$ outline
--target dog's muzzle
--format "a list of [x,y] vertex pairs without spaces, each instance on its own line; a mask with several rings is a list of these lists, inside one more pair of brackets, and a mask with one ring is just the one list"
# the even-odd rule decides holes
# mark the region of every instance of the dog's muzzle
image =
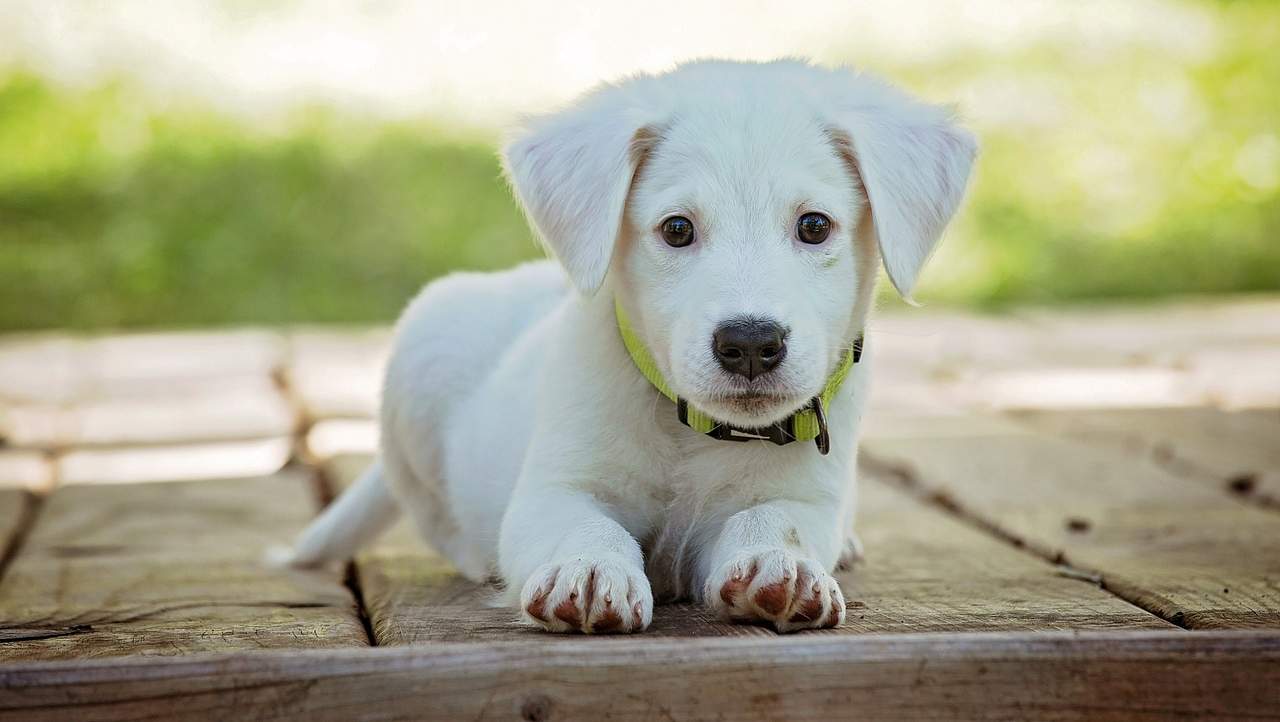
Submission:
[[744,442],[749,441],[769,441],[781,446],[796,441],[813,440],[822,456],[830,452],[830,436],[825,411],[854,365],[861,360],[864,339],[861,335],[855,339],[819,395],[812,398],[807,405],[781,421],[762,428],[748,429],[717,421],[694,407],[674,393],[658,369],[656,363],[634,331],[619,301],[615,298],[615,310],[618,326],[624,345],[639,371],[657,390],[676,404],[678,420],[694,430],[719,440]]

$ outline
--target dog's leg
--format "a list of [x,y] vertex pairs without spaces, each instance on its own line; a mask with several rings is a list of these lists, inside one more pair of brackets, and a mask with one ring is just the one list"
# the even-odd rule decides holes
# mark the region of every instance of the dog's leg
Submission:
[[634,537],[589,494],[568,490],[552,490],[544,487],[535,494],[516,495],[504,521],[501,546],[501,567],[508,583],[521,589],[520,606],[524,618],[552,632],[608,633],[634,632],[644,630],[651,621],[653,604],[652,592],[644,571],[642,550]]
[[703,587],[704,601],[723,618],[735,621],[767,623],[780,632],[838,626],[845,618],[845,601],[838,584],[830,573],[843,546],[837,514],[819,504],[787,501],[772,501],[738,512],[727,520],[710,554],[708,568],[710,572]]
[[330,562],[346,560],[359,548],[374,539],[394,522],[399,514],[398,506],[388,490],[380,460],[376,460],[355,483],[324,510],[303,532],[296,541],[292,554],[280,560],[291,566],[301,568],[320,567]]

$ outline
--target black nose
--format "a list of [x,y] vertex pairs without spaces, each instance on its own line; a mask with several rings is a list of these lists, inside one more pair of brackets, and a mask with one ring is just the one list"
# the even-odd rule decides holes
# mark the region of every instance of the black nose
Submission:
[[786,356],[786,330],[774,321],[757,319],[735,319],[722,323],[713,333],[713,350],[721,366],[727,371],[744,376],[751,380],[776,368]]

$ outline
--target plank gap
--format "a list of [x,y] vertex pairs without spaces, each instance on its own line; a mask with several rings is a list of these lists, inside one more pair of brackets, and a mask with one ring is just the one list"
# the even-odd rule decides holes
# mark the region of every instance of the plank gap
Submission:
[[[270,379],[273,386],[281,396],[292,414],[294,421],[292,426],[293,432],[291,443],[291,460],[307,464],[316,469],[315,460],[307,449],[306,441],[316,421],[308,412],[296,388],[290,381],[291,376],[288,362],[276,364],[271,370]],[[332,495],[326,496],[321,493],[321,508],[332,500]]]
[[1004,528],[995,521],[974,511],[943,490],[932,489],[918,479],[912,469],[882,458],[862,448],[859,455],[859,463],[872,472],[871,476],[889,480],[924,503],[934,507],[964,523],[983,532],[1016,549],[1040,558],[1055,566],[1059,575],[1098,586],[1106,592],[1143,611],[1184,630],[1188,628],[1183,610],[1154,608],[1141,602],[1144,596],[1124,583],[1112,584],[1100,570],[1090,569],[1073,564],[1062,549],[1057,549],[1028,540]]
[[354,560],[349,560],[346,565],[344,583],[352,595],[356,605],[357,614],[368,641],[369,646],[373,647],[380,646],[366,605],[360,578],[359,570]]
[[[379,644],[366,603],[358,567],[354,559],[350,559],[345,563],[343,583],[352,597],[358,618],[370,646],[379,646]],[[317,510],[323,510],[337,497],[336,484],[323,465],[307,465],[317,499]]]
[[17,557],[35,524],[37,518],[44,503],[44,497],[29,490],[22,490],[22,510],[10,536],[4,540],[4,545],[0,552],[0,584],[4,579],[5,575],[13,559]]

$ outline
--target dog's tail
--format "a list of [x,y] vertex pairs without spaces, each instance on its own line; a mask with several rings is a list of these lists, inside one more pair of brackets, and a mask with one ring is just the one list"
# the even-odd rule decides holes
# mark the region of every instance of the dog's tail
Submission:
[[358,480],[327,507],[302,533],[296,541],[293,549],[269,553],[271,563],[299,568],[313,568],[348,559],[362,546],[372,541],[389,527],[399,517],[399,506],[389,492],[380,458],[374,461]]

